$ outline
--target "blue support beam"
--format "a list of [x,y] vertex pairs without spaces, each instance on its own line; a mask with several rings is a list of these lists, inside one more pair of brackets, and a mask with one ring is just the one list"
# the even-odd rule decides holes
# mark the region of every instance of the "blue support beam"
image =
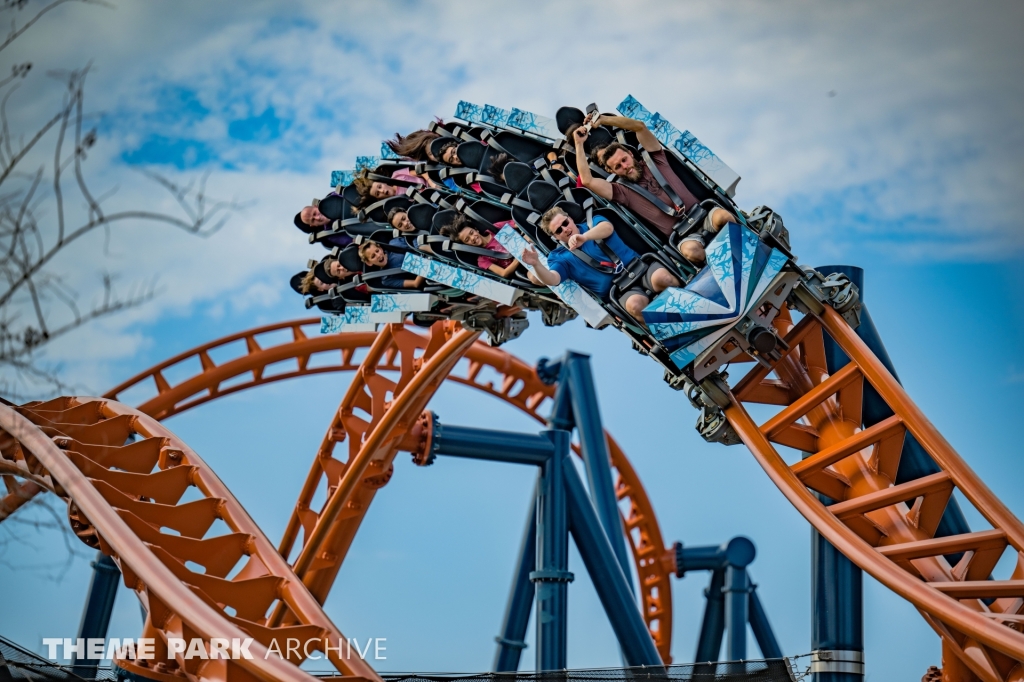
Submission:
[[626,549],[623,526],[612,479],[610,459],[588,355],[568,351],[562,362],[560,388],[564,385],[568,386],[573,418],[579,437],[581,451],[585,465],[590,493],[599,518],[612,547],[616,559],[626,577],[631,593],[633,589],[629,556]]
[[516,570],[503,619],[501,634],[496,639],[498,647],[493,668],[494,672],[516,672],[519,668],[522,652],[526,647],[525,637],[535,595],[534,583],[529,579],[536,566],[537,520],[537,489],[535,488],[531,501],[526,527],[520,547]]
[[[863,655],[863,616],[862,571],[812,528],[811,533],[812,587],[812,616],[811,647],[814,652],[853,651]],[[827,661],[816,667],[813,673],[813,682],[858,682],[863,680],[863,672],[851,674],[846,666],[831,666]],[[831,375],[850,361],[826,332],[824,336],[827,369]],[[864,299],[863,270],[857,267],[840,265],[818,268],[822,274],[840,273],[846,275],[860,291],[862,304]],[[819,498],[826,505],[836,502],[818,493]],[[865,381],[865,396],[870,387]]]
[[610,543],[598,518],[597,513],[578,474],[570,461],[566,460],[562,467],[567,497],[570,527],[575,542],[617,638],[627,666],[661,666],[662,662],[642,616],[636,604],[625,574],[616,560]]
[[[96,559],[92,562],[93,572],[79,627],[78,637],[84,639],[102,639],[106,637],[121,574],[115,562],[102,552],[98,552]],[[74,674],[86,679],[94,679],[99,661],[79,661],[74,656],[71,663]]]
[[[700,664],[718,661],[725,630],[725,602],[723,590],[725,582],[725,570],[723,566],[712,571],[708,587],[704,590],[705,600],[705,607],[694,660]],[[694,673],[714,676],[717,666],[713,663],[709,665],[700,665],[695,668]]]
[[552,439],[541,435],[473,428],[436,423],[434,427],[433,448],[436,454],[466,458],[543,466],[555,451]]
[[566,470],[575,473],[570,462],[566,461],[570,446],[570,433],[559,430],[550,430],[543,433],[553,446],[553,453],[543,465],[537,494],[537,546],[536,569],[528,576],[536,585],[537,616],[536,621],[536,667],[537,671],[560,670],[567,668],[567,587],[573,576],[568,570],[568,525],[564,479]]
[[[911,434],[906,433],[895,483],[899,484],[939,472],[940,468]],[[898,382],[899,377],[867,307],[863,306],[861,314],[861,324],[857,331],[858,335]],[[956,497],[950,497],[936,532],[936,538],[969,533],[970,527]],[[865,428],[874,425],[893,415],[893,412],[873,387],[867,384],[864,389],[863,408],[863,419]],[[963,557],[962,553],[945,556],[953,566]],[[839,349],[837,363],[840,368],[849,361]]]
[[[726,656],[729,661],[741,661],[747,659],[746,646],[746,628],[748,620],[749,586],[746,568],[730,565],[725,568],[725,582],[723,590],[725,597],[725,609],[727,637],[726,642]],[[741,668],[730,672],[744,672]]]
[[756,592],[756,586],[750,581],[749,600],[748,610],[750,626],[761,652],[762,658],[768,659],[775,658],[782,658],[783,654],[768,620],[767,614]]

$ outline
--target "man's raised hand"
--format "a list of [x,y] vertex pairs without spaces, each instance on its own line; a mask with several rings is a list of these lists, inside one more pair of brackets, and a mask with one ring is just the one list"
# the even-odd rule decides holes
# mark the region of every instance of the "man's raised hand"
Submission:
[[535,266],[539,264],[539,257],[537,251],[529,247],[524,250],[521,258],[522,262],[528,265]]

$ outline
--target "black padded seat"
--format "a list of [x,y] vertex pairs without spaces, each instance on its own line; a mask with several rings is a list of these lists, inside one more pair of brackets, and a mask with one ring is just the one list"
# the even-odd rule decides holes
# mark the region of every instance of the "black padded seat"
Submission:
[[320,200],[317,207],[323,215],[333,221],[352,217],[351,205],[340,195],[333,193]]
[[398,208],[398,209],[407,210],[413,205],[413,200],[405,195],[398,195],[385,200],[381,208],[385,216],[385,220],[388,213],[392,210]]
[[[698,200],[702,202],[709,199],[713,199],[724,204],[728,204],[728,200],[724,198],[698,178],[690,168],[680,159],[675,154],[670,152],[665,154],[670,166],[683,183]],[[725,208],[735,213],[736,207],[726,205]]]
[[582,124],[585,119],[585,115],[583,111],[574,107],[562,106],[556,113],[555,120],[559,131],[564,135],[572,124]]
[[476,141],[469,141],[461,143],[458,147],[457,154],[459,159],[466,168],[475,168],[482,171],[487,170],[481,166],[488,149],[482,142]]
[[527,190],[527,198],[529,202],[538,213],[542,214],[550,208],[558,201],[564,197],[558,187],[545,181],[539,180],[535,180],[528,185]]
[[615,137],[606,127],[600,126],[591,130],[590,134],[584,144],[584,150],[589,155],[593,149],[605,146],[615,141]]
[[558,245],[554,240],[540,229],[539,225],[540,215],[534,212],[518,206],[512,207],[512,217],[516,224],[534,243],[539,245],[545,253],[548,253],[556,248]]
[[505,184],[514,194],[518,194],[524,190],[530,182],[537,178],[537,172],[528,164],[516,161],[512,161],[505,166],[504,172]]
[[[429,146],[431,156],[440,162],[442,147],[447,146],[454,139],[450,137],[439,137],[431,142]],[[456,138],[456,143],[460,142]]]
[[433,215],[432,219],[430,232],[433,234],[439,234],[442,227],[452,223],[458,215],[458,212],[452,209],[439,210]]
[[410,207],[407,212],[408,218],[418,231],[427,232],[431,230],[432,219],[438,210],[437,207],[429,204],[417,204]]
[[[568,151],[564,153],[565,164],[575,172],[577,168],[577,160],[575,152],[571,151]],[[588,163],[593,176],[604,179],[609,178],[609,173],[594,163]]]
[[350,185],[343,188],[341,194],[345,200],[352,206],[359,206],[361,202],[361,198],[354,185]]
[[481,192],[489,196],[494,199],[500,200],[502,196],[509,193],[509,188],[504,185],[494,182],[486,180],[480,177],[476,177],[474,180],[480,187]]
[[468,204],[469,208],[477,215],[484,220],[493,231],[494,224],[508,221],[512,219],[510,210],[504,206],[498,206],[485,201],[478,201]]
[[390,225],[380,222],[365,222],[353,225],[346,228],[346,232],[354,237],[362,237],[370,239],[374,241],[389,241],[394,230]]
[[500,131],[493,138],[499,148],[506,150],[515,160],[529,163],[538,158],[543,158],[552,148],[544,142],[508,131]]
[[392,174],[401,169],[405,168],[409,168],[411,164],[407,163],[401,163],[394,161],[383,161],[370,171],[370,173],[390,179]]
[[556,203],[555,206],[561,208],[577,225],[586,222],[586,211],[578,203],[563,200]]
[[357,272],[362,272],[364,264],[359,257],[358,252],[358,247],[353,244],[344,248],[337,252],[337,258],[343,267],[350,271]]

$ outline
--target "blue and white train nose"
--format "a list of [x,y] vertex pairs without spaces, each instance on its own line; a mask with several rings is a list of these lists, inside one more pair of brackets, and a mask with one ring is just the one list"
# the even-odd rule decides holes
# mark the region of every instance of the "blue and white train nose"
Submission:
[[770,324],[800,277],[796,268],[784,268],[789,259],[784,253],[763,243],[753,230],[731,222],[719,232],[706,249],[707,265],[684,289],[673,288],[662,292],[642,313],[652,333],[668,350],[674,363],[681,369],[692,363],[694,378],[699,381],[744,352],[763,362],[772,357],[780,343]]

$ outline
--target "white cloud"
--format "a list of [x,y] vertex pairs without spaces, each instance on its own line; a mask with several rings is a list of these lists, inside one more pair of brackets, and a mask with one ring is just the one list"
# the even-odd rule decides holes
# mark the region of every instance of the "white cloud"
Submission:
[[[199,2],[122,3],[114,10],[69,6],[38,29],[35,40],[17,45],[17,60],[32,59],[40,71],[94,61],[87,101],[113,125],[89,162],[102,182],[121,185],[114,203],[174,208],[168,196],[118,161],[154,135],[195,140],[226,166],[214,172],[210,194],[252,203],[220,233],[204,241],[159,226],[120,227],[107,256],[99,239],[84,243],[67,262],[54,263],[81,292],[93,291],[97,270],[108,268],[127,282],[158,279],[162,293],[155,303],[105,325],[128,345],[142,343],[136,325],[202,305],[257,311],[288,294],[283,280],[321,250],[311,249],[289,223],[296,209],[326,190],[330,169],[351,167],[355,154],[375,153],[382,138],[452,112],[459,98],[551,114],[562,104],[614,106],[627,92],[692,131],[744,176],[738,198],[745,207],[765,202],[783,211],[803,260],[835,259],[854,248],[891,260],[964,258],[974,260],[1019,258],[1024,242],[1017,188],[1024,177],[1024,136],[1017,121],[1024,95],[1019,73],[1023,49],[1014,30],[1024,16],[1020,4],[931,3],[927,13],[911,3],[859,3],[855,5],[625,2],[530,4],[453,3],[293,4],[262,0],[244,6]],[[280,141],[266,144],[231,139],[231,122],[264,113],[269,106],[283,123]],[[9,104],[14,121],[40,116],[55,99],[37,77]]]

